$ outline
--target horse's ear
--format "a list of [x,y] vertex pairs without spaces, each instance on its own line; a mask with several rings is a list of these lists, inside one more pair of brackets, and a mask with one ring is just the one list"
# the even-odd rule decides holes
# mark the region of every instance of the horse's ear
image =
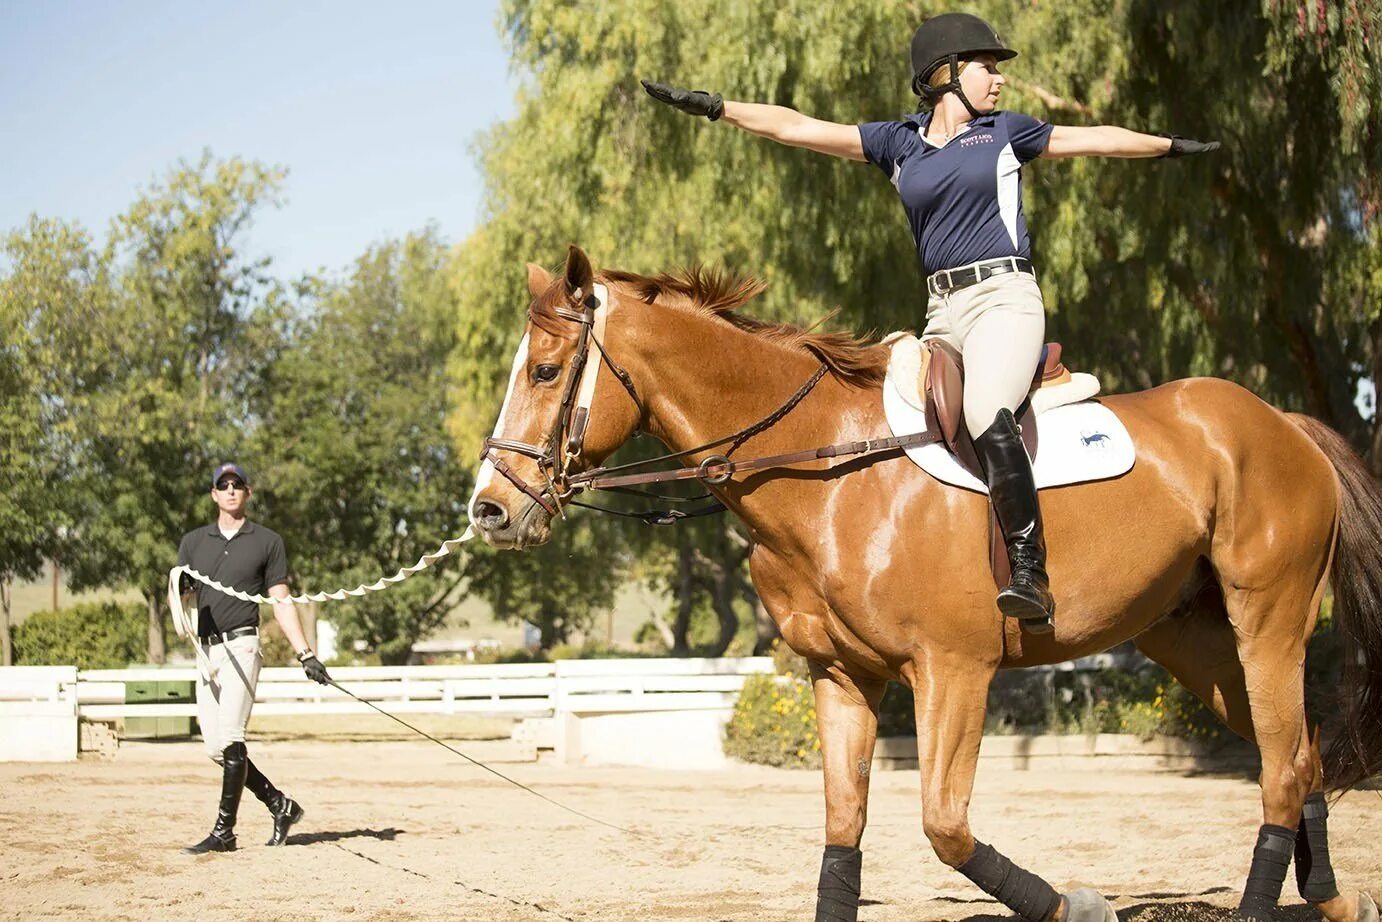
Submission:
[[537,298],[551,286],[552,276],[542,267],[534,263],[527,263],[528,287],[532,297]]
[[570,244],[565,273],[567,292],[573,294],[580,292],[584,297],[592,293],[593,270],[586,254],[578,247]]

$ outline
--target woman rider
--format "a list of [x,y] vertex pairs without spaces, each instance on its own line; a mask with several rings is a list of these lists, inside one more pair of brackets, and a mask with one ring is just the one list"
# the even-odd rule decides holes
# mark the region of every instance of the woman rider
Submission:
[[1089,156],[1129,158],[1173,157],[1217,150],[1219,143],[1145,134],[1113,126],[1081,127],[1057,126],[996,107],[1005,82],[996,65],[1015,56],[988,24],[971,14],[948,13],[926,20],[911,41],[912,87],[930,110],[895,121],[848,125],[816,120],[786,107],[724,100],[721,96],[642,81],[650,96],[690,114],[719,120],[782,143],[880,167],[899,192],[927,278],[929,301],[923,340],[942,339],[962,354],[965,368],[964,419],[975,445],[1012,566],[1010,583],[996,598],[999,609],[1034,632],[1050,632],[1054,605],[1045,566],[1046,549],[1034,478],[1013,412],[1028,395],[1045,339],[1044,304],[1030,259],[1030,242],[1022,211],[1019,170],[1032,159]]

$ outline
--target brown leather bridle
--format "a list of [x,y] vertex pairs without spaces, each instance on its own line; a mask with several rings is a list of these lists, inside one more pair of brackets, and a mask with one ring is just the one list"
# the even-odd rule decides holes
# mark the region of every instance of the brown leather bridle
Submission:
[[[728,457],[749,438],[773,426],[807,396],[828,370],[824,363],[779,409],[740,431],[693,448],[627,464],[597,468],[573,475],[570,468],[581,459],[595,384],[601,361],[611,369],[642,414],[643,407],[629,374],[610,358],[601,341],[608,302],[608,289],[597,283],[589,296],[579,300],[580,310],[562,304],[553,309],[558,316],[583,325],[555,422],[540,445],[509,439],[486,437],[480,457],[553,516],[560,514],[562,503],[583,490],[621,489],[636,485],[695,479],[709,485],[725,483],[736,472],[781,467],[809,461],[897,450],[941,441],[941,433],[930,431],[843,443],[742,461]],[[541,489],[531,486],[497,455],[501,451],[511,451],[534,459],[546,482]],[[617,473],[655,463],[682,458],[729,443],[725,454],[712,454],[691,467],[634,474]],[[686,514],[656,512],[639,515],[650,523],[665,524]],[[601,355],[588,367],[592,342]]]
[[[561,401],[554,424],[540,444],[490,437],[484,440],[480,459],[489,461],[496,470],[553,516],[560,514],[561,503],[580,489],[571,485],[570,468],[582,455],[599,361],[587,369],[592,342],[637,406],[641,406],[636,390],[628,374],[610,359],[597,334],[597,325],[603,331],[608,294],[604,285],[595,284],[589,296],[578,300],[579,308],[560,304],[552,310],[560,317],[581,324],[583,328],[571,361]],[[535,488],[521,477],[498,455],[498,451],[511,451],[534,459],[545,480],[542,489]],[[535,319],[530,307],[529,320]]]

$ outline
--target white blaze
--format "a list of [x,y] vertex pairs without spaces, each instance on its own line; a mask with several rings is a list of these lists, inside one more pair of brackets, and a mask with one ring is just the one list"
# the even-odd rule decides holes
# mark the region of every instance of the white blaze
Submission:
[[[503,438],[506,419],[518,377],[525,366],[529,343],[529,336],[525,333],[519,345],[514,359],[507,390],[493,433],[493,438]],[[495,472],[492,462],[487,458],[482,464],[478,474],[475,487],[467,507],[472,521],[475,516],[474,504],[477,497],[490,483]]]

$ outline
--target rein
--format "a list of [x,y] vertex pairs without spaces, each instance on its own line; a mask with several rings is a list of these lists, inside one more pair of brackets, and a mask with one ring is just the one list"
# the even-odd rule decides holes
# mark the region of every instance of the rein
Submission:
[[[608,288],[596,283],[590,296],[580,301],[580,310],[565,305],[555,308],[556,315],[584,326],[571,362],[571,369],[554,424],[540,445],[492,437],[484,439],[481,461],[489,461],[498,472],[552,515],[562,515],[563,502],[612,514],[640,519],[650,525],[667,525],[683,519],[716,513],[726,508],[718,501],[690,511],[656,509],[639,512],[625,512],[573,500],[574,495],[587,490],[623,492],[676,502],[688,502],[709,497],[710,493],[684,500],[628,489],[633,486],[695,479],[709,486],[725,483],[737,472],[781,468],[813,461],[893,451],[942,441],[941,433],[926,431],[878,439],[867,439],[739,461],[730,457],[748,438],[767,430],[789,414],[814,388],[829,370],[824,362],[786,402],[764,418],[736,432],[692,448],[647,459],[573,474],[571,468],[581,457],[595,386],[601,364],[607,365],[641,411],[642,405],[630,375],[609,356],[602,342],[608,311]],[[534,459],[546,482],[541,488],[531,485],[498,456],[499,451],[511,451]],[[691,467],[640,473],[621,473],[657,463],[684,458],[729,443],[724,454],[713,454]],[[592,363],[588,355],[592,342],[600,354]],[[566,435],[565,452],[561,453],[562,435]]]

